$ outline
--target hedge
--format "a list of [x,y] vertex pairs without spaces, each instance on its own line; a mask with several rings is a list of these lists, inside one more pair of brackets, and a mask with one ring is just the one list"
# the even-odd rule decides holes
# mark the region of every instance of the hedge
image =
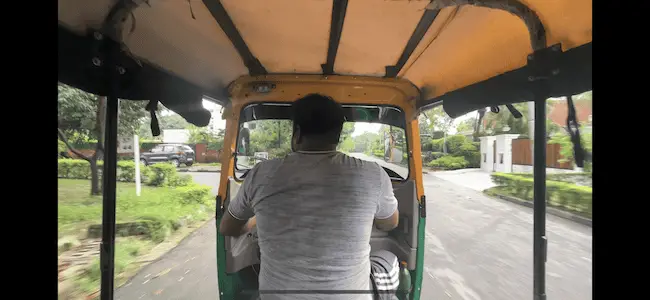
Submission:
[[[141,176],[141,181],[151,186],[170,186],[174,187],[183,186],[187,186],[192,183],[192,179],[190,175],[179,175],[173,165],[164,163],[147,166],[140,164]],[[58,159],[58,178],[77,179],[91,179],[90,163],[87,160],[73,159]],[[135,182],[135,162],[131,161],[117,161],[117,180],[125,182]],[[98,170],[101,176],[103,161],[97,161]]]
[[[547,203],[551,206],[578,213],[586,216],[591,217],[592,213],[592,187],[580,186],[566,182],[547,180],[546,185],[546,191]],[[525,200],[532,201],[533,199],[534,181],[532,177],[511,174],[499,173],[493,173],[491,176],[494,183],[501,187],[512,195]]]
[[469,162],[465,158],[461,156],[454,156],[446,155],[448,156],[443,156],[428,163],[427,166],[436,169],[453,170],[466,168],[469,166]]

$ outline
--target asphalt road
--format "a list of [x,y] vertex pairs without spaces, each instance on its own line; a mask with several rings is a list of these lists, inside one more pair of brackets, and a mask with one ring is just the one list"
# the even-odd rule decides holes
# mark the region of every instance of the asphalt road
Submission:
[[[428,214],[427,219],[424,278],[422,295],[421,299],[464,299],[471,300],[486,299],[511,300],[533,299],[532,258],[532,209],[514,204],[489,198],[474,190],[425,174],[424,180]],[[143,299],[169,300],[174,299],[218,299],[216,268],[215,225],[212,221],[195,232],[162,258],[146,267],[128,283],[116,291],[115,300]],[[582,299],[592,299],[592,232],[590,228],[548,214],[547,229],[549,243],[547,269],[547,299],[575,300]],[[196,181],[213,186],[215,193],[220,173],[192,173]]]

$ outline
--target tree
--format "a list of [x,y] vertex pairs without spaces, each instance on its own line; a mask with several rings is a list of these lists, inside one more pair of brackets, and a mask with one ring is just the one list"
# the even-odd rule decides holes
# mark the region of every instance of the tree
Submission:
[[188,141],[193,144],[204,143],[206,144],[208,149],[218,150],[223,148],[223,142],[225,133],[223,129],[221,129],[216,133],[209,130],[205,127],[197,127],[193,125],[189,125],[188,129],[190,135]]
[[456,130],[458,133],[465,132],[473,131],[475,123],[476,122],[475,119],[466,119],[462,121],[456,126]]
[[[104,148],[103,144],[105,125],[106,97],[93,95],[72,87],[59,83],[58,88],[58,136],[68,149],[79,157],[89,162],[91,173],[91,195],[98,195],[102,192],[99,183],[99,174],[97,166],[97,160],[103,157]],[[131,135],[139,129],[144,117],[148,115],[144,108],[146,103],[142,101],[119,101],[118,135]],[[74,140],[95,141],[95,150],[93,156],[87,156],[76,149],[67,136],[72,136]]]

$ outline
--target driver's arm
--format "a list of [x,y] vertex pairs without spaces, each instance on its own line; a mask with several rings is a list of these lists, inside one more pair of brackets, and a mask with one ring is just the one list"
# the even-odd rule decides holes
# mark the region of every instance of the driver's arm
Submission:
[[398,202],[394,194],[390,178],[386,172],[380,166],[381,172],[380,193],[377,210],[374,221],[376,228],[383,231],[389,231],[397,227],[399,220]]
[[248,233],[256,225],[256,221],[254,217],[254,213],[250,205],[250,197],[252,194],[251,186],[253,181],[254,170],[251,170],[246,179],[243,183],[236,196],[232,199],[227,208],[227,211],[222,218],[219,227],[219,232],[225,236],[239,236]]

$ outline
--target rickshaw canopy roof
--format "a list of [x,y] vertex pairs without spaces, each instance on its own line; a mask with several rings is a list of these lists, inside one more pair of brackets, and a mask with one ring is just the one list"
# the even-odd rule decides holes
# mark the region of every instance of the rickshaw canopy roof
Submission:
[[[139,69],[120,94],[120,98],[139,100],[158,100],[194,123],[204,123],[203,117],[192,113],[200,110],[200,100],[205,96],[225,106],[229,102],[228,86],[242,76],[262,76],[268,74],[312,74],[368,76],[407,80],[420,90],[419,107],[444,101],[445,105],[454,101],[470,103],[460,109],[445,109],[452,116],[480,107],[529,100],[530,93],[525,93],[527,56],[533,52],[529,29],[521,18],[505,10],[485,7],[480,0],[413,1],[363,0],[338,1],[324,0],[148,0],[125,0],[133,6],[122,18],[124,30],[119,33],[126,56],[119,61],[134,59]],[[561,74],[568,77],[558,78],[551,88],[553,94],[577,93],[591,88],[592,0],[532,0],[506,1],[496,0],[497,5],[522,4],[536,14],[543,25],[547,45],[561,44],[563,55],[560,64]],[[114,6],[121,0],[59,0],[59,80],[97,94],[106,94],[97,78],[87,74],[94,48],[91,30],[101,30]]]

